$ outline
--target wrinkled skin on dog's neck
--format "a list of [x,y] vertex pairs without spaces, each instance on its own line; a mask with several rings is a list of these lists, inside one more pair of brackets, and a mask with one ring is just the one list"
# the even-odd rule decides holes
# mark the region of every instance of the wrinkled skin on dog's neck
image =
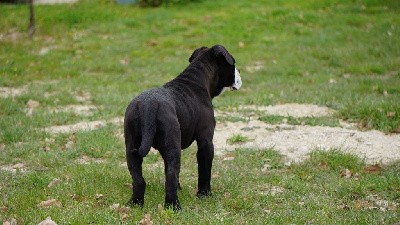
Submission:
[[[205,49],[195,60],[191,62],[191,66],[187,68],[177,77],[173,80],[167,83],[165,86],[169,86],[170,83],[174,83],[176,87],[176,85],[182,86],[182,88],[186,88],[189,86],[185,85],[191,83],[190,87],[196,87],[195,90],[190,90],[202,95],[207,94],[211,105],[211,99],[219,95],[223,87],[219,87],[218,72],[218,66],[216,60],[212,60],[213,55],[211,51],[206,51],[210,49]],[[197,76],[192,76],[195,74]]]

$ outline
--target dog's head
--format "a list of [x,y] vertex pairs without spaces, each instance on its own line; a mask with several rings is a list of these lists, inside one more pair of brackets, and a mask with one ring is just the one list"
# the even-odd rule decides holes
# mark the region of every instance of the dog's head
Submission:
[[233,90],[237,90],[241,88],[242,83],[240,75],[240,71],[235,67],[235,60],[231,54],[221,45],[216,45],[211,48],[201,47],[195,50],[189,59],[189,63],[206,53],[210,56],[212,60],[215,60],[217,67],[218,67],[214,75],[211,80],[211,88],[212,90],[211,97],[217,96],[227,89]]

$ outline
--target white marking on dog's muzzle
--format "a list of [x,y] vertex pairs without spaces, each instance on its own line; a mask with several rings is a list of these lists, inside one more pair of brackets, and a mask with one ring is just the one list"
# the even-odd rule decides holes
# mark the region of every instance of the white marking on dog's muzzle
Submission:
[[242,83],[241,79],[240,74],[237,68],[235,68],[235,79],[234,83],[231,87],[232,90],[236,90],[240,89],[241,85],[242,87]]

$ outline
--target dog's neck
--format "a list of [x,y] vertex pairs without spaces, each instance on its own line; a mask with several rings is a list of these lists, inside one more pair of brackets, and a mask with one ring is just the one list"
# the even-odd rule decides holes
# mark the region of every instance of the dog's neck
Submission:
[[[202,58],[192,62],[189,67],[188,67],[176,78],[170,82],[186,83],[190,83],[193,87],[193,85],[206,92],[211,100],[216,94],[218,86],[217,65],[213,60],[209,60],[206,55]],[[211,64],[214,63],[215,65]],[[204,62],[207,61],[207,63]],[[198,90],[193,90],[196,91]]]

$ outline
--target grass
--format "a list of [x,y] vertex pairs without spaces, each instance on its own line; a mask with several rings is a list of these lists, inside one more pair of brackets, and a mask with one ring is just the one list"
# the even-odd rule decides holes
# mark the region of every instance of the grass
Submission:
[[[81,165],[74,163],[67,163],[51,167],[44,171],[36,170],[15,175],[1,172],[8,181],[2,188],[7,190],[7,197],[2,200],[8,208],[3,218],[16,217],[18,222],[23,224],[40,221],[50,215],[57,223],[87,224],[130,223],[140,221],[145,213],[150,214],[153,221],[158,224],[173,223],[188,223],[192,221],[214,224],[240,224],[244,223],[261,224],[265,223],[280,224],[296,223],[303,224],[309,222],[320,224],[367,224],[376,223],[393,224],[398,222],[398,212],[393,209],[398,202],[400,182],[398,164],[384,168],[377,175],[364,171],[365,164],[359,158],[335,151],[329,152],[315,152],[308,161],[301,164],[293,164],[289,167],[285,166],[280,155],[273,150],[239,150],[234,153],[234,160],[222,162],[222,158],[217,157],[213,173],[213,182],[214,198],[196,199],[195,158],[193,156],[195,149],[191,148],[183,152],[183,163],[181,177],[183,188],[179,193],[184,210],[178,213],[157,209],[163,200],[163,171],[161,159],[156,154],[146,158],[144,167],[148,185],[144,209],[130,208],[123,212],[113,210],[109,207],[116,203],[123,204],[129,198],[130,190],[126,184],[130,180],[125,167],[119,165],[121,162],[110,157],[106,163],[92,163],[88,165]],[[37,206],[41,201],[54,198],[60,200],[62,208],[54,207],[38,210]],[[342,169],[349,169],[354,174],[358,173],[357,177],[345,178],[340,176]],[[62,182],[49,189],[47,186],[53,178],[59,178]],[[262,170],[265,164],[272,165],[267,172]],[[102,198],[96,199],[96,194],[103,194]],[[122,220],[124,212],[129,216]],[[321,162],[324,162],[325,167],[321,167]],[[388,203],[380,205],[383,200]]]
[[227,143],[231,145],[236,144],[245,143],[251,140],[249,137],[239,134],[236,134],[227,139]]
[[[129,199],[130,191],[126,184],[130,182],[128,171],[124,166],[124,149],[120,126],[110,125],[95,131],[53,135],[44,132],[43,128],[85,121],[106,120],[122,116],[129,101],[144,89],[159,86],[174,77],[187,66],[189,57],[195,48],[221,43],[234,55],[241,72],[244,85],[240,91],[225,93],[214,100],[214,108],[221,109],[249,104],[264,105],[295,102],[325,105],[338,111],[335,116],[323,118],[290,118],[260,115],[260,119],[269,123],[280,123],[283,119],[292,124],[338,126],[339,119],[357,123],[361,129],[375,129],[388,133],[396,133],[400,128],[400,34],[400,4],[397,0],[329,1],[251,1],[205,0],[192,3],[156,8],[140,8],[133,6],[121,6],[106,0],[92,1],[84,0],[72,5],[39,5],[35,7],[37,29],[33,40],[27,39],[28,9],[26,5],[0,5],[0,87],[20,88],[25,91],[20,95],[12,97],[0,97],[0,166],[8,168],[20,163],[25,166],[14,173],[0,168],[0,221],[16,219],[19,224],[36,224],[50,216],[59,224],[91,224],[136,223],[148,212],[155,224],[186,224],[194,222],[212,224],[306,224],[392,224],[400,222],[398,210],[400,187],[398,163],[386,166],[377,174],[364,171],[365,163],[354,156],[343,154],[339,151],[317,152],[303,163],[286,166],[280,155],[273,150],[238,150],[231,153],[233,160],[223,160],[223,156],[216,156],[213,172],[214,197],[198,200],[195,196],[197,178],[194,146],[183,152],[181,179],[183,189],[179,194],[184,210],[178,213],[157,209],[163,200],[163,167],[159,155],[149,155],[145,160],[145,174],[148,184],[145,208],[113,210],[109,207],[116,203],[122,205]],[[95,105],[98,109],[88,116],[70,112],[51,113],[51,109],[69,105]],[[39,202],[54,198],[61,202],[62,207],[38,208]],[[32,99],[40,103],[30,116],[26,115],[27,102]],[[219,122],[226,120],[243,121],[248,119],[235,116],[231,118],[217,118]],[[56,177],[62,181],[50,189],[46,186]],[[339,176],[346,168],[354,174],[349,178]],[[91,159],[89,164],[79,164],[81,158]],[[246,137],[234,137],[235,141],[243,141]],[[98,200],[95,194],[104,194]]]
[[322,126],[337,127],[339,126],[339,122],[337,118],[327,117],[303,117],[297,118],[289,116],[290,117],[279,116],[275,115],[272,115],[268,116],[263,116],[259,117],[259,120],[263,121],[270,124],[276,124],[285,123],[293,125],[309,125],[313,126],[320,125]]

